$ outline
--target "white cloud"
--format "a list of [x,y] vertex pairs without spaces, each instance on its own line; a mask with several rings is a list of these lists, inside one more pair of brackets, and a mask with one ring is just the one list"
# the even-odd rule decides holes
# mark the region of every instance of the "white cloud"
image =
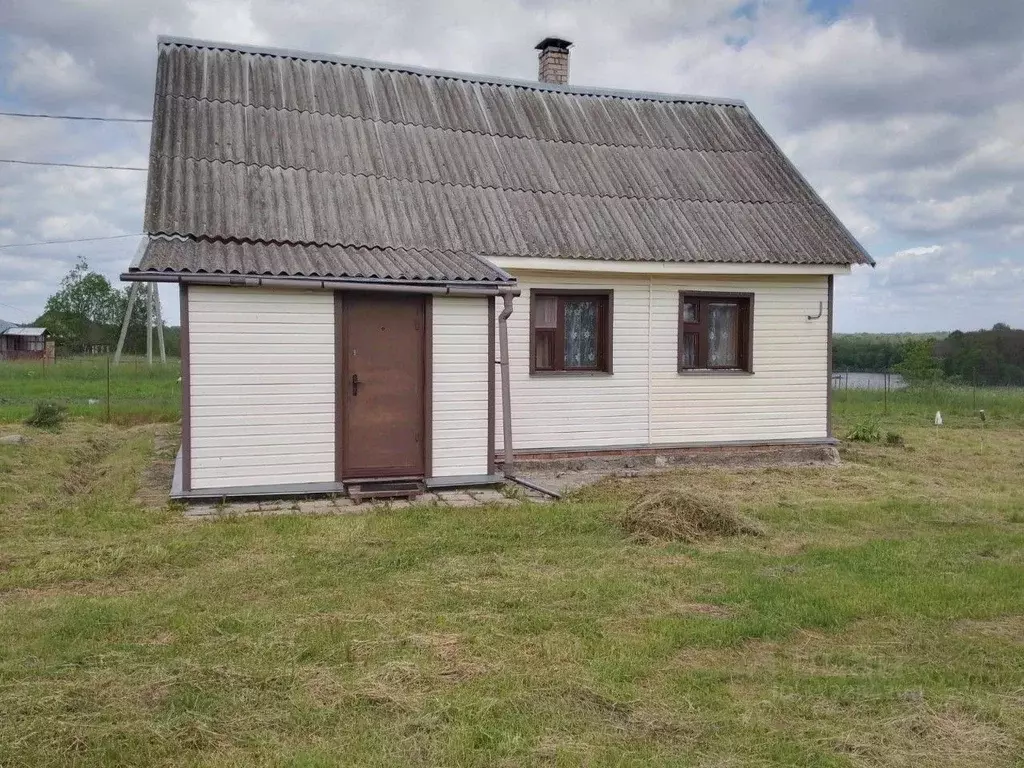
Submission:
[[89,62],[77,61],[69,51],[55,49],[48,44],[16,46],[11,57],[12,65],[7,79],[9,87],[16,91],[24,91],[59,100],[74,94],[96,94],[101,88],[93,77]]
[[[1024,285],[1024,262],[1007,259],[994,259],[978,263],[968,258],[969,250],[964,243],[955,242],[909,247],[880,257],[875,271],[857,269],[852,278],[844,278],[839,284],[837,302],[837,323],[860,330],[878,331],[893,327],[910,331],[930,331],[957,328],[968,330],[990,327],[1000,321],[1020,326],[1020,293]],[[921,312],[921,306],[934,307],[939,311]]]

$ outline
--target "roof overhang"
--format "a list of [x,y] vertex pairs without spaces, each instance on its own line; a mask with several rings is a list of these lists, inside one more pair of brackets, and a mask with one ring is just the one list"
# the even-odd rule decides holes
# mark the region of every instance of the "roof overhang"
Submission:
[[157,282],[246,288],[263,287],[317,290],[417,293],[452,296],[494,296],[507,293],[516,296],[521,293],[514,280],[506,283],[460,281],[455,283],[442,281],[413,281],[370,279],[339,279],[299,276],[271,276],[214,274],[156,271],[130,271],[119,275],[123,282]]
[[403,286],[445,292],[486,289],[495,295],[501,286],[515,286],[515,278],[480,255],[422,250],[291,243],[223,241],[177,236],[151,235],[142,242],[123,279],[127,281],[160,282],[184,282],[237,285],[300,285],[334,289],[370,290],[369,286]]

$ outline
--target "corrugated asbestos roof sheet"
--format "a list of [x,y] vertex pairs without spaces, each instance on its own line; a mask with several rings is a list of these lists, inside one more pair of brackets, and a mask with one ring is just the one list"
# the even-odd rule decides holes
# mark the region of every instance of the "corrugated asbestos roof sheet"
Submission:
[[[147,232],[189,238],[192,245],[154,240],[141,262],[154,270],[188,264],[196,271],[258,270],[265,274],[415,274],[421,279],[481,279],[479,256],[522,256],[647,261],[850,265],[872,262],[741,103],[541,85],[279,51],[244,49],[195,41],[165,40],[160,45],[145,224]],[[233,243],[221,255],[217,243]]]
[[2,331],[2,335],[11,336],[39,336],[46,333],[46,329],[42,327],[10,327]]
[[505,282],[511,279],[506,273],[482,259],[463,254],[329,245],[199,240],[188,238],[150,237],[138,266],[141,271],[236,275],[305,277],[343,279],[366,279],[411,282]]

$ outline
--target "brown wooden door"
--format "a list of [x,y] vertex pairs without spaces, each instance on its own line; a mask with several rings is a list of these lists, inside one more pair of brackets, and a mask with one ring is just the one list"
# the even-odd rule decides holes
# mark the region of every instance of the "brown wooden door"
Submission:
[[362,294],[348,292],[338,297],[341,303],[340,365],[338,386],[340,391],[341,449],[339,479],[418,476],[425,475],[426,341],[426,297],[391,294]]

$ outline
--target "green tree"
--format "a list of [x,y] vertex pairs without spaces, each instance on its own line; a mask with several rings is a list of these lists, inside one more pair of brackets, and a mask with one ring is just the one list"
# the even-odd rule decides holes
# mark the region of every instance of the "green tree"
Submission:
[[902,376],[909,384],[919,384],[937,381],[942,375],[942,369],[934,354],[934,342],[929,340],[909,340],[905,343],[902,360],[894,366],[894,370]]
[[982,385],[1024,384],[1024,330],[1014,329],[1004,323],[998,323],[990,330],[964,332],[955,331],[944,341],[938,345],[937,354],[941,357],[946,376],[967,382],[976,382]]
[[[113,346],[116,342],[120,324],[127,306],[127,292],[113,287],[105,276],[90,270],[86,261],[81,258],[62,280],[58,291],[48,298],[43,314],[37,319],[36,324],[45,326],[56,339],[59,346],[68,351],[76,353],[84,352],[95,346]],[[130,327],[132,340],[144,338],[145,314],[141,302],[137,302]]]

